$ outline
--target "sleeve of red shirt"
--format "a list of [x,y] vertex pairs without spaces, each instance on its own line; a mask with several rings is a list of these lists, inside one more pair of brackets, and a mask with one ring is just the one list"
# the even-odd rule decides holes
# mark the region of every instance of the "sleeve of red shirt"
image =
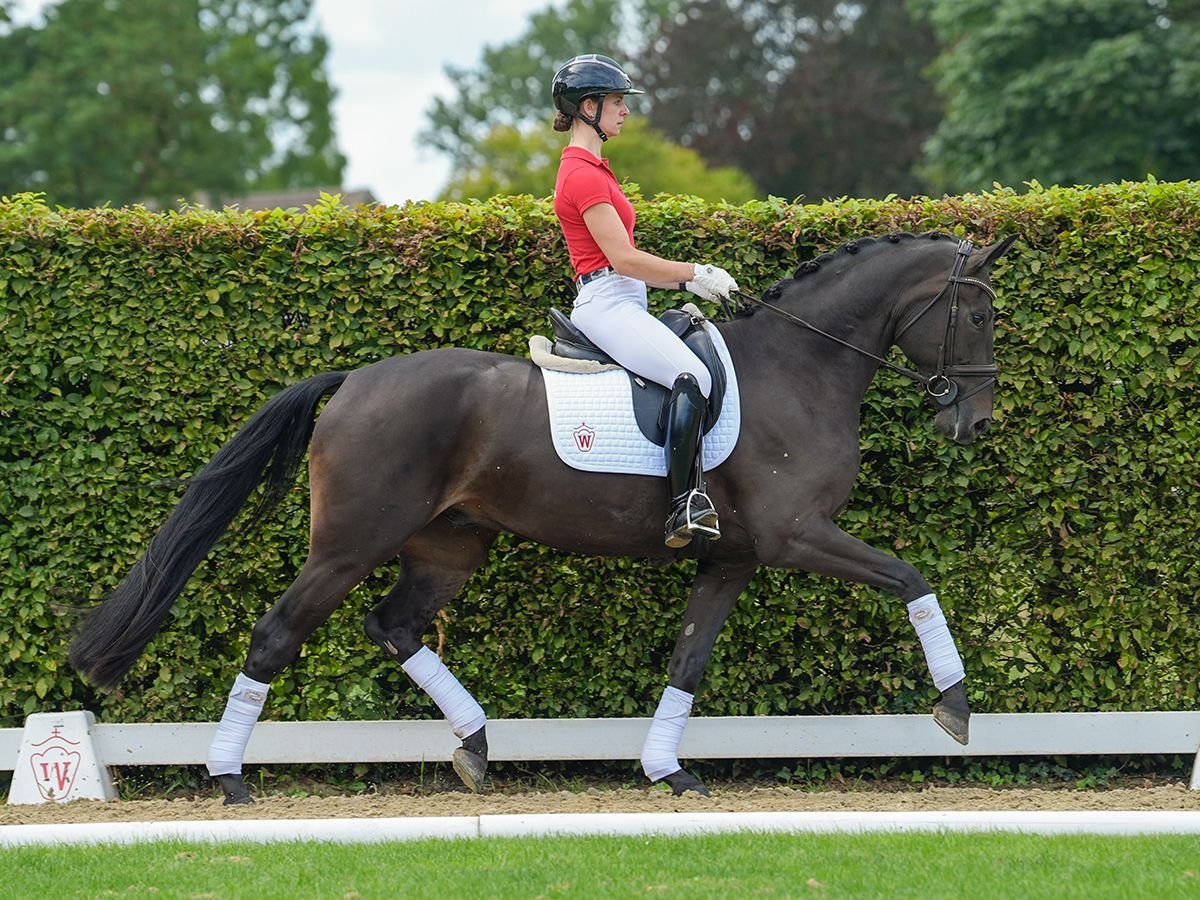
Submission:
[[609,179],[604,171],[594,166],[579,166],[567,175],[565,185],[566,189],[566,197],[581,215],[589,208],[599,203],[611,202]]

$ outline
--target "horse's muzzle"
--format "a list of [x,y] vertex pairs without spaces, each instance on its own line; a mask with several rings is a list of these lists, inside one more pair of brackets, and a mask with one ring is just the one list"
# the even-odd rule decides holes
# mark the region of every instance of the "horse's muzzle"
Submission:
[[960,444],[970,444],[990,430],[991,422],[990,410],[975,411],[970,404],[954,404],[938,411],[935,417],[935,429],[939,434]]

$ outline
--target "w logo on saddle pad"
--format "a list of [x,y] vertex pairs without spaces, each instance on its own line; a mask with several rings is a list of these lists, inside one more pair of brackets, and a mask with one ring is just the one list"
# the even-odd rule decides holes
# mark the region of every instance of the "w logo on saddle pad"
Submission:
[[587,453],[591,451],[595,436],[595,431],[584,423],[574,430],[573,435],[575,439],[575,445],[580,453]]
[[[551,439],[559,458],[570,467],[586,471],[665,476],[666,466],[661,431],[657,426],[658,406],[668,392],[611,364],[554,356],[550,340],[538,335],[530,340],[531,358],[542,370],[549,407]],[[726,385],[718,417],[705,436],[703,444],[703,466],[706,471],[723,463],[735,447],[740,427],[740,405],[737,381],[727,348],[717,329],[707,321],[702,324],[724,369]]]

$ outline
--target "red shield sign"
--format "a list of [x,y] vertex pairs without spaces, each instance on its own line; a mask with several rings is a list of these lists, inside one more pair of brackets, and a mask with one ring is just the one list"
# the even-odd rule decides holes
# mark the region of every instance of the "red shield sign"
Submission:
[[74,748],[77,744],[65,738],[56,732],[48,739],[36,745],[41,748],[29,757],[38,791],[46,801],[61,801],[70,796],[77,775],[81,758],[81,754]]

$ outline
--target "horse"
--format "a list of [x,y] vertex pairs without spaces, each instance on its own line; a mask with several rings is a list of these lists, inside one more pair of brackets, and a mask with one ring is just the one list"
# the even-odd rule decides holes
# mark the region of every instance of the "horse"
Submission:
[[[862,399],[879,366],[894,368],[924,388],[940,435],[966,445],[990,427],[997,369],[993,357],[994,292],[988,271],[1015,241],[1015,235],[982,248],[935,233],[901,233],[856,240],[802,265],[758,297],[736,292],[726,321],[715,323],[740,383],[741,431],[732,453],[709,473],[709,493],[720,511],[722,537],[677,550],[662,545],[666,494],[662,478],[576,471],[560,462],[550,442],[545,379],[530,359],[461,348],[439,348],[388,358],[355,370],[316,374],[279,392],[255,413],[191,480],[176,506],[117,588],[87,612],[67,654],[72,667],[100,688],[115,686],[161,627],[188,578],[260,487],[259,515],[287,493],[307,452],[311,492],[309,554],[296,579],[253,627],[250,646],[209,752],[208,768],[230,804],[252,802],[241,775],[244,751],[273,679],[295,659],[302,644],[370,573],[398,557],[403,574],[365,618],[364,629],[433,698],[462,742],[453,755],[454,769],[471,790],[481,790],[487,764],[486,715],[421,637],[483,561],[501,529],[571,554],[638,557],[661,564],[696,556],[698,568],[640,761],[649,780],[707,796],[706,786],[678,763],[677,752],[695,693],[725,620],[760,566],[797,570],[877,587],[905,602],[938,693],[933,720],[962,745],[968,743],[970,714],[961,662],[934,593],[918,569],[845,533],[833,521],[847,503],[860,465],[858,434]],[[895,343],[916,370],[883,359]]]

